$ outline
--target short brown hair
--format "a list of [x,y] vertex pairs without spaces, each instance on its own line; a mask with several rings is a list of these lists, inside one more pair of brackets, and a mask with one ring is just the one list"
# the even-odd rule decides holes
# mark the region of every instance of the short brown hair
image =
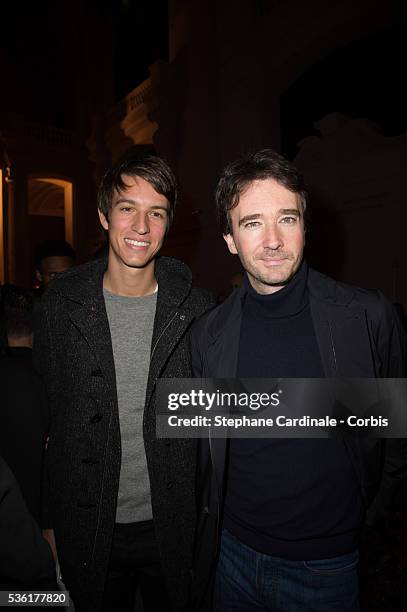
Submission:
[[293,164],[272,149],[269,148],[246,154],[226,166],[222,172],[215,193],[215,197],[219,221],[223,234],[232,234],[232,229],[230,217],[230,211],[237,206],[241,196],[251,183],[257,180],[273,179],[280,184],[299,196],[303,214],[305,213],[307,202],[307,193],[304,180],[302,176]]
[[106,172],[102,179],[98,192],[98,208],[107,219],[112,206],[113,196],[115,192],[121,192],[127,188],[122,176],[138,177],[142,178],[152,185],[156,192],[166,197],[169,203],[168,218],[168,226],[171,224],[173,217],[177,199],[177,184],[176,179],[171,169],[166,161],[159,157],[149,153],[140,153],[132,151],[123,157],[111,168]]

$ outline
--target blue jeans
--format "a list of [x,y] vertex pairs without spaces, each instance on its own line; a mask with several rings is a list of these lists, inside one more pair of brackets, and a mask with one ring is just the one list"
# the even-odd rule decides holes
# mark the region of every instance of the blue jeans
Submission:
[[224,529],[222,537],[221,550],[216,575],[214,597],[214,612],[354,612],[359,612],[357,564],[358,566],[358,551],[328,559],[307,561],[291,561],[257,552],[246,545]]

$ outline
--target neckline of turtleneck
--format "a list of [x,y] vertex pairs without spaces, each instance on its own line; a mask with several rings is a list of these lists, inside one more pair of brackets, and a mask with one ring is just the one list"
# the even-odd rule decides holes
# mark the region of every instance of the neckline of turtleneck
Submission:
[[305,309],[309,303],[309,299],[307,286],[308,268],[306,261],[304,259],[298,270],[288,284],[274,293],[263,295],[255,291],[250,282],[246,274],[244,278],[244,284],[246,291],[245,309],[249,308],[255,316],[269,318],[286,318],[297,315]]

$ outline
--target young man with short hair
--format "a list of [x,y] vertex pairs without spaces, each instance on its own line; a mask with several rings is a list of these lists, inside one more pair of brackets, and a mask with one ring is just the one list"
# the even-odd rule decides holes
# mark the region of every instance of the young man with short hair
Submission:
[[183,263],[171,258],[157,257],[173,217],[177,194],[175,177],[166,163],[158,157],[144,154],[127,156],[106,173],[100,187],[98,201],[100,222],[109,235],[109,258],[97,260],[71,270],[53,282],[43,299],[42,322],[35,344],[38,365],[47,382],[52,414],[52,421],[48,451],[53,526],[63,579],[78,610],[133,610],[136,588],[140,587],[145,611],[185,608],[188,599],[195,514],[193,492],[195,469],[195,443],[191,440],[165,440],[155,438],[155,385],[158,377],[187,377],[191,374],[188,335],[190,325],[212,304],[208,293],[192,288],[191,273]]

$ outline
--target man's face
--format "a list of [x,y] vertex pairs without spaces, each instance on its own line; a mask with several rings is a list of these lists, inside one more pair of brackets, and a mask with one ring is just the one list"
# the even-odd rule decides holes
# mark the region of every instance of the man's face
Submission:
[[73,267],[74,263],[73,258],[69,256],[51,256],[45,258],[41,260],[40,265],[40,269],[37,273],[37,278],[45,287],[59,274],[72,267]]
[[301,264],[305,242],[304,221],[299,196],[272,179],[255,180],[241,195],[238,205],[230,211],[231,224],[233,233],[224,236],[230,252],[238,255],[252,285],[258,293],[269,294],[281,289],[293,276]]
[[99,215],[102,226],[109,233],[109,269],[144,268],[154,264],[154,259],[161,248],[167,230],[169,204],[165,196],[156,192],[154,188],[144,178],[123,175],[123,181],[130,186],[120,193],[116,192],[113,197],[112,204],[108,220],[99,210]]

